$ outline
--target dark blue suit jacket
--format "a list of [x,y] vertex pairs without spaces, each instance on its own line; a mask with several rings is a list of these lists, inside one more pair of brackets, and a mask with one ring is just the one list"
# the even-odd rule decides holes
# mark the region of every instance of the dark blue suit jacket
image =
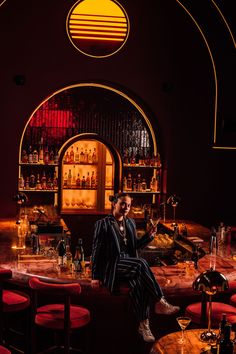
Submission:
[[[109,215],[104,218],[96,222],[95,225],[92,254],[92,275],[93,279],[100,280],[111,292],[115,290],[114,289],[116,270],[117,263],[120,258],[120,251],[119,236],[117,231],[116,222],[113,215]],[[142,237],[140,239],[136,237],[136,226],[134,220],[130,218],[126,218],[125,220],[129,241],[129,255],[132,257],[138,257],[137,250],[143,247],[151,241],[154,238],[148,234],[146,234]]]

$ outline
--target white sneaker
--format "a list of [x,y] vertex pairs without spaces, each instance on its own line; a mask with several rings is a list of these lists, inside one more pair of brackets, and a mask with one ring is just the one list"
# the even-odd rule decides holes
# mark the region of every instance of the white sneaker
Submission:
[[162,297],[159,302],[156,303],[155,308],[155,313],[160,314],[164,314],[169,315],[177,313],[180,309],[180,307],[176,306],[174,306],[168,303],[164,297]]
[[152,333],[149,326],[149,320],[147,319],[143,321],[141,321],[139,326],[138,331],[143,337],[144,341],[149,342],[155,342],[155,338]]

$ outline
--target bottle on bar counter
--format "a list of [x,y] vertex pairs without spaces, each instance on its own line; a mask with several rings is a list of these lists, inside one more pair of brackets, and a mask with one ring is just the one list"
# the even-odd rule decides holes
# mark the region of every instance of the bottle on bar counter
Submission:
[[75,253],[73,263],[74,263],[74,267],[76,272],[81,273],[83,270],[84,256],[83,243],[81,238],[78,239],[78,244],[77,244]]
[[58,258],[58,264],[60,267],[64,266],[66,262],[65,257],[66,259],[66,244],[63,236],[62,236],[60,241],[59,242],[57,246]]
[[68,243],[66,246],[66,252],[65,256],[66,260],[66,264],[68,271],[72,272],[72,261],[73,259],[72,254],[70,250],[70,246]]
[[220,339],[220,340],[217,353],[220,354],[233,354],[234,350],[234,344],[233,339],[232,341],[230,337],[231,335],[231,324],[227,323],[226,322],[224,329],[224,334],[222,339]]
[[222,313],[222,318],[219,325],[219,337],[218,335],[219,342],[224,338],[225,326],[228,322],[227,323],[226,313]]

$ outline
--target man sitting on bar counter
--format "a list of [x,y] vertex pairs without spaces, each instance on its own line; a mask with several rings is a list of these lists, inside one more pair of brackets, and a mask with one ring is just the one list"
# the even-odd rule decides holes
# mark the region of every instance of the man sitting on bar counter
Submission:
[[169,304],[164,297],[162,290],[155,278],[146,260],[138,256],[137,250],[145,246],[152,241],[157,230],[156,225],[153,225],[143,237],[139,239],[136,236],[136,226],[134,220],[127,216],[131,207],[131,198],[129,194],[125,193],[118,193],[110,197],[112,204],[112,213],[104,218],[96,222],[93,242],[92,259],[92,279],[91,284],[94,289],[102,285],[109,289],[113,294],[118,288],[120,281],[124,280],[128,283],[130,290],[130,295],[134,311],[139,322],[139,326],[138,331],[146,342],[154,342],[155,339],[150,329],[149,324],[150,307],[152,300],[156,301],[155,310],[156,314],[173,314],[179,311],[179,307]]

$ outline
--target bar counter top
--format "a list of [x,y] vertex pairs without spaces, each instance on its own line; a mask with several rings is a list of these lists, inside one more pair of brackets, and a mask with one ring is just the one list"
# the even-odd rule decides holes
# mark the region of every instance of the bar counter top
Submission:
[[[85,288],[90,289],[90,279],[88,274],[81,276],[75,273],[71,273],[68,271],[61,271],[57,264],[56,258],[50,257],[43,255],[32,255],[30,250],[11,247],[17,245],[18,239],[18,226],[14,219],[0,219],[0,261],[1,267],[10,268],[13,273],[13,281],[28,282],[29,277],[33,276],[37,276],[53,280],[64,282],[79,282]],[[212,260],[211,255],[207,254],[198,261],[198,270],[189,269],[189,264],[187,263],[181,268],[181,264],[166,266],[159,266],[151,267],[154,274],[162,287],[165,294],[171,296],[191,294],[193,292],[192,287],[192,283],[196,276],[205,270],[209,269],[212,265]],[[236,251],[234,256],[235,247],[229,244],[222,246],[215,260],[216,270],[224,274],[230,282],[236,280]],[[202,246],[207,251],[209,242],[210,230],[202,226],[192,222],[184,221],[188,230],[189,238],[198,237],[202,239]],[[165,226],[171,226],[167,222]]]

